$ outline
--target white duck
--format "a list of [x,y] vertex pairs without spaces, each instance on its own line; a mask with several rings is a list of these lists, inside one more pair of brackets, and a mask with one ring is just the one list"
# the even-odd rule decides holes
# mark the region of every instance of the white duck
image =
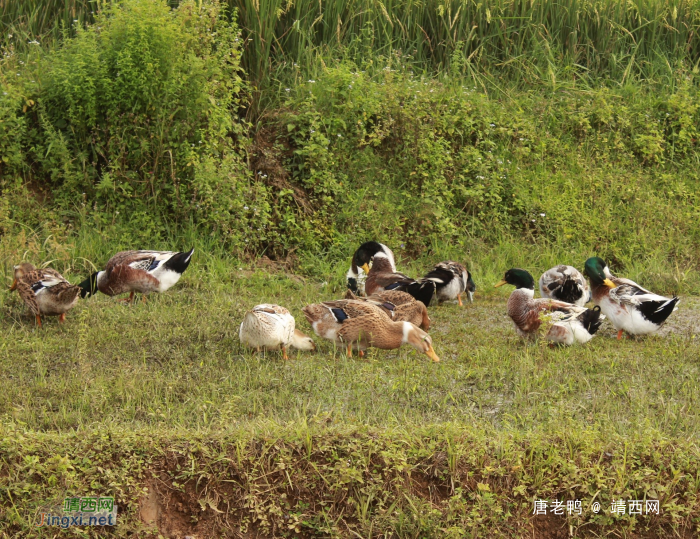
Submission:
[[285,360],[289,359],[286,351],[289,346],[305,351],[315,351],[315,344],[312,339],[295,328],[295,319],[286,308],[272,304],[260,304],[247,312],[239,330],[239,336],[241,343],[258,351],[263,350],[277,350],[281,348]]

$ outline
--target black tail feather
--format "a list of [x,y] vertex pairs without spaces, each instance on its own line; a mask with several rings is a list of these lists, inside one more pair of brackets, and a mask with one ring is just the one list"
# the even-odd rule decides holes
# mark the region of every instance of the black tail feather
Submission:
[[417,300],[422,302],[427,307],[429,306],[436,292],[436,282],[428,280],[427,281],[423,281],[406,284],[398,288],[398,289],[406,292],[412,296]]
[[193,248],[188,252],[180,252],[175,255],[165,262],[164,267],[165,267],[181,275],[186,270],[190,263],[194,248]]
[[592,309],[588,309],[580,315],[578,316],[578,320],[580,321],[586,330],[589,334],[593,335],[597,332],[603,321],[600,319],[601,311],[599,306],[596,306]]
[[665,302],[663,301],[646,301],[639,305],[638,308],[644,317],[646,319],[655,324],[660,325],[666,320],[675,309],[676,304],[679,302],[679,297],[675,297]]
[[571,279],[567,279],[557,292],[555,296],[558,299],[565,302],[575,304],[582,296],[583,292],[578,283]]

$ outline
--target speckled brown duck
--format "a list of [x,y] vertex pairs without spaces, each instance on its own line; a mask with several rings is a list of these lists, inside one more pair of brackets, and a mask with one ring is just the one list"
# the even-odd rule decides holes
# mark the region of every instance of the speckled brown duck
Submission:
[[114,296],[129,292],[128,303],[132,303],[135,293],[147,294],[155,292],[164,292],[177,283],[181,276],[190,264],[194,249],[187,252],[167,252],[142,250],[136,251],[126,251],[115,254],[107,263],[103,271],[96,272],[87,279],[78,285],[82,290],[81,297],[87,297],[99,291],[108,296]]
[[60,323],[65,322],[65,313],[77,304],[81,290],[79,287],[70,283],[58,272],[50,268],[37,269],[32,264],[24,263],[14,267],[14,280],[10,290],[17,290],[20,296],[31,312],[35,316],[37,325],[42,326],[41,316],[58,316]]
[[377,292],[370,296],[365,298],[357,297],[349,289],[346,293],[346,299],[350,299],[368,302],[380,308],[394,321],[405,321],[410,322],[428,332],[431,323],[427,309],[422,301],[418,301],[408,293],[396,290]]
[[333,341],[347,349],[348,357],[352,357],[352,347],[361,351],[371,347],[383,349],[396,349],[405,344],[409,344],[420,352],[424,353],[434,361],[440,361],[432,346],[432,340],[428,334],[410,322],[395,322],[380,308],[367,302],[352,300],[340,300],[309,305],[302,310],[318,336]]

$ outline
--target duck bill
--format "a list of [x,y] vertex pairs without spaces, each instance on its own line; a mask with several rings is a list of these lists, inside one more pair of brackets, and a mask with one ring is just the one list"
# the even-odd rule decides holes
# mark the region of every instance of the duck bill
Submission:
[[368,274],[370,270],[369,265],[366,263],[361,266],[366,275],[367,274]]
[[495,287],[499,287],[508,284],[506,280],[502,280],[498,282],[498,283],[493,286]]
[[431,344],[428,349],[425,353],[433,362],[439,362],[440,360],[433,348]]
[[606,278],[603,282],[604,282],[605,285],[612,289],[617,287],[617,285],[615,284],[610,280]]
[[18,282],[16,278],[14,278],[13,282],[10,288],[9,287],[9,291],[14,291],[17,287]]

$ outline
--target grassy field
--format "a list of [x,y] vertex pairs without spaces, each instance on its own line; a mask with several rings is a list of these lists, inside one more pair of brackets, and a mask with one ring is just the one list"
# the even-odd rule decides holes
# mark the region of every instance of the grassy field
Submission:
[[[0,0],[0,392],[0,539],[35,537],[329,537],[688,538],[700,536],[699,370],[700,294],[700,0],[522,0],[331,1]],[[237,334],[244,311],[264,301],[289,307],[302,330],[311,331],[300,312],[307,303],[342,297],[349,258],[360,242],[381,240],[395,249],[400,269],[416,277],[444,258],[467,262],[478,286],[475,304],[431,306],[433,342],[442,362],[434,364],[408,348],[352,359],[320,339],[316,353],[256,355],[240,347]],[[656,337],[616,341],[609,322],[587,346],[560,348],[519,341],[505,312],[508,290],[492,288],[509,267],[526,267],[534,276],[560,262],[578,266],[595,254],[607,259],[613,271],[662,294],[682,296],[679,309]],[[49,318],[39,330],[10,286],[13,265],[23,260],[51,265],[77,284],[120,249],[196,249],[192,264],[176,288],[129,307],[101,295],[80,302],[63,326]],[[114,496],[120,511],[116,530],[37,528],[38,516],[70,496]],[[660,514],[611,514],[611,502],[618,500],[660,500]],[[532,514],[537,500],[582,501],[582,514]]]
[[[575,536],[661,536],[673,529],[687,538],[697,531],[699,490],[697,438],[700,427],[698,408],[700,301],[687,296],[658,337],[617,342],[608,323],[588,346],[552,349],[542,344],[522,344],[505,313],[506,293],[490,289],[496,274],[477,275],[477,301],[463,308],[451,303],[431,308],[433,340],[442,362],[433,364],[407,347],[395,352],[373,351],[364,359],[346,359],[344,352],[317,338],[317,353],[295,353],[287,363],[276,353],[257,356],[240,347],[236,332],[245,310],[256,303],[274,301],[291,308],[302,330],[311,331],[299,310],[306,304],[343,295],[332,275],[330,284],[307,280],[271,266],[250,267],[201,256],[172,291],[129,307],[101,295],[80,303],[62,327],[52,318],[39,331],[15,294],[0,294],[0,375],[6,381],[0,400],[4,444],[0,483],[8,500],[2,532],[7,537],[25,537],[38,507],[71,492],[115,493],[124,512],[120,532],[140,530],[152,505],[165,536],[313,536],[409,537],[481,535],[485,530],[506,537],[568,537],[569,525]],[[531,517],[535,498],[601,501],[605,510],[597,516],[586,510],[582,517]],[[627,499],[661,499],[659,517],[610,517],[610,502],[621,496]],[[266,489],[259,480],[268,473],[272,478]]]

